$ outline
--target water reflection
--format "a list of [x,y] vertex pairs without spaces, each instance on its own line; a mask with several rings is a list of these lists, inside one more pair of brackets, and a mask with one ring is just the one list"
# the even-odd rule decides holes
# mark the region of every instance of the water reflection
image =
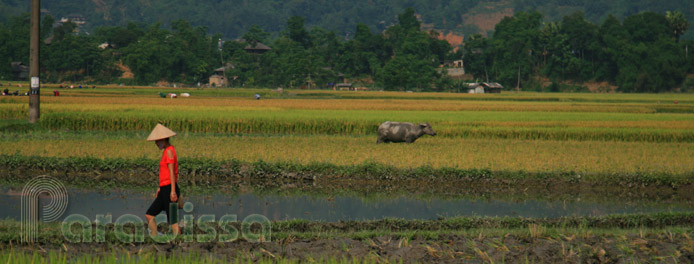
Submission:
[[[239,220],[251,214],[261,214],[272,220],[303,219],[319,221],[356,220],[369,220],[385,218],[424,219],[435,219],[439,217],[462,216],[512,216],[535,217],[591,216],[626,213],[647,213],[677,211],[685,211],[694,209],[691,205],[674,205],[670,203],[657,203],[645,205],[616,202],[603,203],[575,201],[547,201],[529,200],[521,201],[456,199],[452,200],[440,199],[430,199],[424,200],[406,196],[399,196],[376,200],[366,200],[357,196],[316,197],[305,195],[282,196],[278,195],[260,195],[247,193],[231,195],[223,194],[185,196],[185,201],[193,203],[194,209],[190,214],[197,216],[204,214],[213,214],[218,218],[225,214],[236,214]],[[124,214],[134,214],[144,218],[144,213],[153,200],[153,194],[133,191],[120,191],[104,193],[69,188],[69,200],[67,209],[63,217],[72,214],[81,214],[93,220],[97,214],[111,215],[115,218]],[[20,190],[0,187],[0,213],[0,218],[20,219],[21,199]],[[42,197],[41,204],[50,203],[50,197]]]

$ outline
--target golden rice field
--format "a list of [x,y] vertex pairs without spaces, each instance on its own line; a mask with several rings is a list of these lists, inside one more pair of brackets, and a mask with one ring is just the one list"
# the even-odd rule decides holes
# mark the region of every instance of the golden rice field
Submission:
[[[694,108],[694,104],[671,105],[666,111],[673,111],[681,113],[655,113],[664,109],[658,104],[588,103],[505,101],[419,100],[345,99],[275,99],[253,100],[230,97],[211,97],[171,99],[155,98],[142,98],[130,95],[118,97],[47,97],[42,104],[42,125],[51,129],[88,130],[147,130],[154,123],[161,122],[175,127],[180,131],[211,133],[316,134],[373,135],[380,122],[388,120],[419,122],[428,122],[433,125],[442,137],[504,138],[517,139],[586,140],[608,140],[666,142],[694,142],[694,115],[684,113]],[[28,114],[28,106],[21,98],[9,97],[0,99],[0,119],[24,119]]]
[[[436,168],[449,167],[464,169],[485,168],[497,171],[556,172],[567,171],[604,174],[615,173],[662,173],[678,175],[690,175],[694,170],[694,143],[595,142],[530,140],[457,139],[426,137],[413,144],[374,144],[376,139],[371,137],[329,136],[325,135],[309,136],[204,136],[181,134],[172,141],[181,157],[227,160],[234,159],[251,162],[260,160],[276,162],[283,161],[304,164],[316,162],[347,165],[371,162],[405,168],[428,166]],[[68,137],[57,140],[48,136],[37,139],[26,138],[3,141],[0,154],[14,154],[59,157],[138,158],[143,157],[155,160],[161,155],[153,143],[145,141],[146,133],[129,137],[94,134],[75,137]]]
[[[41,126],[48,131],[20,133],[0,131],[0,154],[15,154],[65,157],[74,156],[155,158],[158,154],[154,146],[142,141],[150,129],[159,121],[182,134],[173,141],[182,157],[249,160],[286,161],[302,163],[323,162],[344,165],[372,162],[406,168],[425,166],[465,168],[485,168],[502,171],[520,170],[538,172],[570,171],[592,173],[618,173],[641,172],[687,175],[694,173],[694,94],[593,94],[507,93],[492,95],[384,92],[286,91],[280,94],[269,90],[237,89],[179,89],[174,92],[191,92],[193,98],[159,98],[158,92],[173,92],[172,88],[132,87],[101,87],[97,89],[61,90],[61,97],[43,96],[41,100]],[[437,137],[423,137],[412,145],[400,144],[376,145],[376,126],[386,120],[396,121],[429,122],[438,133]],[[0,97],[0,120],[25,120],[28,109],[26,97]],[[263,100],[252,100],[253,93],[263,93]],[[62,136],[52,137],[51,131],[59,131]],[[110,132],[124,132],[116,137]]]
[[[694,102],[679,101],[675,105],[673,99],[665,99],[654,101],[648,101],[634,98],[621,101],[614,99],[606,101],[574,98],[563,101],[559,99],[547,101],[543,98],[511,98],[495,97],[481,98],[468,96],[464,97],[446,97],[431,99],[424,97],[419,99],[410,97],[387,99],[380,98],[377,93],[369,93],[358,99],[331,99],[320,98],[308,99],[294,96],[277,100],[254,100],[250,98],[228,97],[197,97],[170,99],[164,99],[152,95],[142,96],[126,94],[109,94],[99,97],[89,97],[78,94],[74,96],[56,97],[46,96],[42,97],[42,107],[51,112],[128,110],[134,107],[145,107],[152,110],[165,109],[174,106],[181,111],[189,111],[193,108],[200,110],[218,109],[231,111],[236,110],[273,110],[284,109],[317,110],[380,110],[403,111],[525,111],[548,112],[605,112],[628,113],[685,112],[694,113]],[[0,97],[0,105],[4,111],[27,111],[26,98],[22,97]]]
[[[292,96],[303,97],[314,97],[318,96],[327,97],[335,97],[345,99],[352,98],[373,99],[377,98],[386,99],[450,99],[471,100],[542,101],[583,102],[591,101],[596,102],[630,102],[669,103],[676,101],[689,104],[694,103],[694,98],[688,94],[669,93],[661,94],[647,94],[643,93],[635,94],[607,93],[600,94],[586,93],[549,93],[527,92],[505,92],[501,94],[438,93],[432,92],[418,93],[383,91],[371,91],[365,92],[321,90],[285,90],[281,93],[271,89],[233,88],[229,89],[221,88],[204,88],[190,87],[180,88],[144,86],[132,86],[100,85],[94,89],[58,89],[58,84],[42,84],[42,96],[47,97],[52,96],[52,90],[61,90],[61,96],[100,97],[128,97],[134,95],[144,95],[148,97],[157,97],[158,93],[181,93],[186,92],[198,97],[246,97],[251,98],[255,93],[260,94],[265,98],[271,98]],[[28,82],[24,84],[24,89],[29,86]],[[23,90],[11,88],[9,90]]]

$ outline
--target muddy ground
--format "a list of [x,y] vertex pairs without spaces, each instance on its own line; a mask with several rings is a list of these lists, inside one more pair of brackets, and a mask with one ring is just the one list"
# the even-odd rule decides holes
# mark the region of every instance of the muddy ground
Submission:
[[[436,237],[385,235],[357,238],[353,235],[333,235],[329,238],[298,238],[292,235],[282,236],[269,242],[253,243],[242,240],[226,243],[190,243],[178,242],[169,244],[141,243],[77,243],[47,242],[31,244],[0,243],[0,250],[12,249],[45,254],[52,251],[66,252],[71,256],[86,254],[145,254],[168,255],[197,253],[218,258],[271,259],[285,259],[308,261],[333,258],[340,259],[366,259],[378,262],[387,262],[468,263],[628,263],[635,262],[694,263],[694,235],[690,231],[674,234],[668,231],[645,234],[637,229],[598,235],[591,234],[591,228],[571,234],[558,234],[548,235],[529,228],[522,232],[509,233],[505,235],[485,235],[482,230],[479,235],[444,234]],[[284,172],[269,172],[258,175],[257,170],[253,173],[241,172],[225,175],[196,175],[194,171],[187,177],[182,177],[181,185],[190,190],[207,190],[211,188],[224,192],[284,193],[297,192],[328,196],[349,193],[365,196],[403,194],[421,197],[431,196],[456,198],[461,197],[556,200],[581,198],[585,199],[642,202],[654,201],[688,203],[694,203],[694,184],[675,185],[634,183],[627,181],[619,183],[586,182],[579,179],[553,178],[538,179],[533,177],[512,179],[500,178],[464,178],[460,179],[414,178],[356,178],[339,175],[315,175],[308,173]],[[120,171],[74,171],[40,170],[17,167],[13,168],[0,168],[0,178],[23,182],[37,175],[51,175],[69,184],[101,188],[111,187],[149,186],[157,175],[139,169]],[[413,233],[421,232],[420,228],[411,228]]]
[[372,260],[378,262],[398,262],[411,263],[415,262],[438,263],[631,263],[653,262],[664,263],[694,263],[694,240],[687,234],[674,234],[670,233],[643,235],[638,234],[597,236],[587,233],[582,235],[530,236],[509,235],[488,237],[483,234],[473,237],[458,235],[442,235],[437,239],[433,240],[416,237],[412,239],[389,236],[362,239],[342,238],[298,239],[291,236],[276,241],[256,243],[241,241],[225,243],[212,242],[208,243],[134,244],[120,244],[94,243],[49,245],[45,244],[21,245],[0,245],[3,250],[10,249],[36,252],[47,254],[51,251],[67,252],[68,256],[89,255],[127,254],[134,255],[143,254],[172,256],[196,253],[221,259],[235,259],[239,257],[250,260],[269,259],[284,259],[306,261],[332,259],[347,259]]

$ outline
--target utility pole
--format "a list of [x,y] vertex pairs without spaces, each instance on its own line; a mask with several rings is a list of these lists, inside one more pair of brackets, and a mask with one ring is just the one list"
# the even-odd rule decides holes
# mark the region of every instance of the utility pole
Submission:
[[519,64],[518,71],[517,85],[516,87],[517,91],[520,91],[520,73],[521,67]]
[[225,87],[229,87],[229,80],[227,79],[226,70],[226,69],[223,58],[223,45],[224,43],[220,37],[218,40],[218,47],[220,54],[220,58],[221,66],[223,70],[224,85]]
[[40,75],[39,71],[40,67],[39,63],[40,51],[40,0],[31,0],[31,22],[30,45],[30,77],[31,79],[30,84],[29,107],[29,123],[36,123],[40,117]]

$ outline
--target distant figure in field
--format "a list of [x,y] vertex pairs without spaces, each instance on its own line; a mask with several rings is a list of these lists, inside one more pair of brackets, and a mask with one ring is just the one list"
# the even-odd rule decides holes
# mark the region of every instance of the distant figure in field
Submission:
[[378,126],[378,138],[377,143],[402,142],[412,143],[425,134],[434,136],[437,134],[428,123],[420,123],[416,125],[408,122],[395,122],[387,121]]
[[259,95],[261,94],[255,94],[254,97],[256,100],[259,100],[261,96]]

